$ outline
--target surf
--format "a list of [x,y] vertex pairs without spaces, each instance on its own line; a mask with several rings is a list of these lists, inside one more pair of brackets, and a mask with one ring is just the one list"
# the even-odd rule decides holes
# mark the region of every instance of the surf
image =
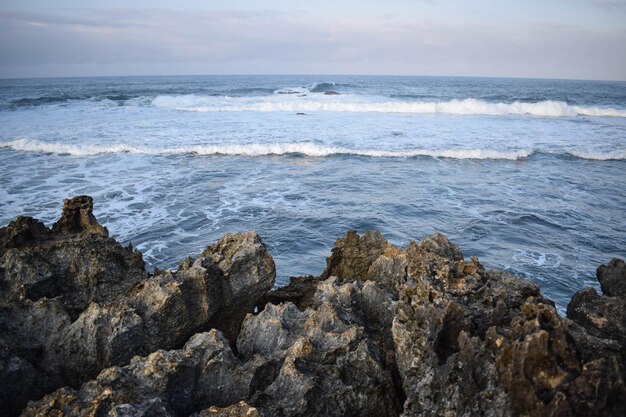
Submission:
[[533,154],[533,150],[526,149],[509,151],[504,151],[473,149],[415,149],[399,151],[368,149],[355,149],[321,145],[310,142],[232,144],[214,145],[203,145],[155,148],[117,144],[105,146],[49,143],[33,140],[21,139],[1,144],[1,148],[7,148],[15,151],[52,153],[79,156],[92,156],[102,154],[128,153],[150,155],[176,155],[185,154],[243,156],[255,157],[264,156],[300,155],[310,157],[353,156],[376,158],[412,158],[423,157],[457,159],[469,159],[518,160],[527,158]]
[[328,96],[312,98],[308,96],[298,96],[306,93],[297,89],[282,89],[279,95],[295,95],[295,98],[269,98],[254,99],[235,97],[213,97],[194,95],[163,95],[155,97],[152,101],[153,106],[181,111],[200,112],[330,112],[373,113],[428,114],[473,115],[504,116],[511,115],[545,117],[574,117],[578,116],[626,118],[626,109],[610,107],[571,105],[562,101],[548,100],[537,102],[525,102],[517,101],[510,103],[498,102],[494,103],[472,98],[443,101],[394,101],[375,98],[364,99],[357,96]]

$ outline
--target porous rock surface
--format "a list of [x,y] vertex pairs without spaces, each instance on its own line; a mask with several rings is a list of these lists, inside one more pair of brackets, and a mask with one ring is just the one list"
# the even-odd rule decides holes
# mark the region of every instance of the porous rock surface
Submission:
[[614,258],[606,265],[602,265],[596,270],[596,275],[604,295],[599,295],[595,289],[589,288],[578,291],[571,300],[567,310],[567,316],[581,326],[591,335],[607,341],[612,341],[615,347],[620,346],[622,359],[626,359],[626,264],[623,260]]
[[[109,237],[106,229],[97,223],[92,213],[93,205],[91,197],[79,196],[65,202],[62,217],[49,229],[33,218],[19,217],[0,231],[0,401],[4,415],[16,415],[30,399],[41,398],[44,394],[64,385],[78,387],[82,383],[96,377],[101,370],[113,365],[127,365],[134,355],[146,355],[159,349],[180,348],[194,333],[213,327],[223,328],[227,333],[238,326],[241,319],[274,284],[275,274],[274,264],[257,234],[253,232],[227,235],[214,245],[207,247],[197,259],[187,258],[176,272],[165,271],[149,277],[145,270],[142,255],[129,247],[125,248]],[[231,311],[244,312],[238,315],[229,315]]]
[[[153,333],[127,331],[102,339],[111,343],[87,348],[87,339],[64,340],[52,345],[53,352],[64,352],[68,342],[87,365],[101,352],[120,352],[120,360],[103,355],[100,373],[81,385],[62,387],[23,409],[24,416],[440,416],[626,416],[626,391],[624,383],[624,262],[615,260],[597,272],[605,295],[588,297],[589,289],[576,294],[568,310],[568,318],[559,317],[552,302],[542,296],[537,285],[498,270],[486,271],[476,258],[465,260],[460,250],[439,233],[401,249],[388,244],[377,231],[359,236],[353,231],[337,241],[321,277],[294,278],[289,286],[268,292],[274,279],[273,263],[256,234],[228,235],[195,260],[186,259],[176,273],[164,272],[149,278],[141,276],[109,301],[91,302],[86,310],[93,319],[71,321],[85,334],[105,322],[108,329],[153,328]],[[2,357],[2,381],[24,361],[37,371],[46,365],[27,356],[21,340],[6,343],[9,354]],[[2,291],[13,298],[3,298],[3,327],[14,306],[28,306],[34,302],[12,289],[20,286],[3,265]],[[22,242],[53,234],[32,222],[26,239],[2,228],[0,242]],[[51,334],[56,323],[33,307],[19,307],[29,323],[41,320],[40,330]],[[42,299],[64,312],[61,296]],[[24,387],[31,375],[23,372]],[[10,337],[26,337],[14,330]]]

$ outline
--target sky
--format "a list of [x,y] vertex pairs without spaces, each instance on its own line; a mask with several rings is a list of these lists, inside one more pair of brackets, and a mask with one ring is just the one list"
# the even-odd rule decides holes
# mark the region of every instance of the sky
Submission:
[[122,75],[258,74],[338,74],[478,76],[616,80],[626,80],[626,0],[347,0],[289,1],[285,0],[177,1],[151,0],[0,0],[0,78]]

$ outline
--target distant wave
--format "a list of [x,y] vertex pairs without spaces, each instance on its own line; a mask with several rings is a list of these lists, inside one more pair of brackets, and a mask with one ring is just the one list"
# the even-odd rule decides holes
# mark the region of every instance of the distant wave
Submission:
[[12,149],[17,151],[55,153],[84,156],[112,153],[128,153],[154,155],[169,154],[226,155],[257,156],[284,155],[294,154],[315,157],[325,157],[337,155],[350,155],[368,157],[404,158],[421,157],[460,159],[478,159],[517,160],[526,158],[533,154],[533,150],[504,151],[482,150],[464,150],[460,149],[448,150],[439,150],[419,149],[407,151],[363,150],[324,146],[309,142],[288,143],[207,145],[166,148],[138,147],[121,144],[106,146],[83,146],[66,144],[48,143],[31,140],[22,139],[0,144],[0,147]]
[[284,87],[286,88],[282,88],[274,90],[273,93],[279,95],[285,95],[285,94],[289,95],[293,94],[300,95],[306,95],[311,92],[308,88],[304,87]]
[[313,84],[307,87],[291,87],[274,90],[269,88],[246,88],[234,89],[202,95],[190,94],[164,94],[156,96],[115,93],[99,96],[72,96],[68,95],[48,96],[15,99],[5,104],[7,109],[15,109],[52,105],[65,105],[72,102],[90,101],[95,102],[109,102],[117,106],[153,106],[181,111],[198,112],[315,112],[387,113],[412,114],[490,115],[495,116],[515,115],[545,117],[573,117],[577,116],[626,118],[626,109],[613,107],[570,105],[565,102],[552,100],[536,101],[492,102],[470,98],[445,101],[428,101],[427,97],[420,101],[411,100],[408,96],[398,96],[394,99],[385,101],[380,97],[344,94],[328,96],[326,93],[336,92],[340,84],[325,82]]
[[337,88],[337,84],[333,82],[321,82],[319,83],[315,83],[311,85],[311,86],[307,88],[312,92],[324,92],[335,91]]
[[215,96],[225,95],[232,96],[259,96],[273,94],[275,89],[271,88],[257,87],[243,87],[239,88],[235,88],[229,89],[223,91],[210,93]]
[[31,98],[21,98],[10,101],[7,106],[9,109],[13,109],[63,104],[71,102],[91,101],[96,102],[107,101],[121,103],[126,101],[140,98],[140,96],[133,96],[119,93],[121,94],[112,94],[99,96],[95,95],[77,96],[62,95],[56,96],[43,96]]
[[306,95],[310,93],[328,93],[332,92],[336,93],[339,88],[343,86],[351,86],[347,84],[338,84],[334,82],[315,82],[309,86],[295,87],[286,87],[274,90],[274,94],[289,94]]
[[626,160],[626,151],[614,151],[605,153],[589,152],[583,152],[573,151],[568,154],[574,157],[582,159],[595,160],[607,161],[608,160]]
[[[322,111],[329,112],[372,112],[418,114],[495,115],[524,115],[550,117],[592,116],[599,117],[626,117],[626,109],[609,108],[592,106],[574,106],[561,101],[520,102],[506,103],[492,103],[470,98],[462,100],[454,100],[442,102],[433,102],[389,101],[383,102],[355,101],[353,95],[349,100],[335,98],[323,100],[294,99],[274,100],[263,100],[233,99],[226,101],[211,97],[190,95],[168,96],[161,96],[155,97],[152,102],[154,106],[184,111],[209,112],[314,112]],[[280,94],[296,94],[302,91],[295,89],[286,89]]]
[[83,98],[79,97],[72,96],[66,95],[61,95],[59,96],[45,96],[30,98],[23,98],[12,100],[9,104],[9,108],[30,107],[40,106],[42,105],[63,103],[74,100],[79,100]]

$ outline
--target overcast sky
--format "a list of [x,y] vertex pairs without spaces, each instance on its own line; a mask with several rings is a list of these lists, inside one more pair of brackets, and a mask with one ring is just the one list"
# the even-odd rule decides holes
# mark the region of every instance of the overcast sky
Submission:
[[371,74],[495,76],[626,80],[626,0],[360,0],[312,0],[304,2],[283,0],[180,1],[146,0],[1,0],[0,5],[0,74],[1,78],[56,76],[193,74]]

